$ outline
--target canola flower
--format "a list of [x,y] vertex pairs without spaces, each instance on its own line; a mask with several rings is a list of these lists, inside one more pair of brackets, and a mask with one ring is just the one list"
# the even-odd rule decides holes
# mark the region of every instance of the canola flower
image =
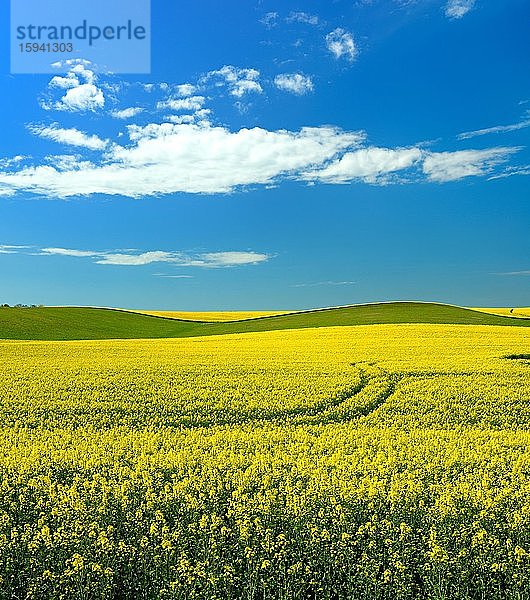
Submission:
[[530,318],[530,307],[503,308],[474,308],[472,309],[481,312],[505,316],[524,318]]
[[130,311],[149,315],[175,319],[180,319],[196,321],[219,322],[226,322],[272,316],[287,314],[293,311],[143,311]]
[[0,474],[0,598],[63,599],[161,598],[194,599],[525,598],[530,596],[530,364],[530,336],[524,328],[435,325],[379,325],[274,332],[189,339],[63,342],[0,342]]

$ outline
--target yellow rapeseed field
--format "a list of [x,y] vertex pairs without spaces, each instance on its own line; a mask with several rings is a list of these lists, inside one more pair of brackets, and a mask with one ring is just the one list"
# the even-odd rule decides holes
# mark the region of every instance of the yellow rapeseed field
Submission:
[[523,318],[530,318],[530,307],[503,308],[484,308],[472,308],[475,310],[486,313],[499,315],[503,316],[507,316]]
[[0,599],[201,599],[210,600],[474,598],[530,598],[530,358],[530,337],[527,328],[456,325],[371,325],[165,340],[54,342],[0,342],[0,470]]
[[293,311],[202,311],[143,311],[130,311],[149,315],[175,319],[180,319],[196,321],[219,322],[225,322],[249,319],[287,314]]

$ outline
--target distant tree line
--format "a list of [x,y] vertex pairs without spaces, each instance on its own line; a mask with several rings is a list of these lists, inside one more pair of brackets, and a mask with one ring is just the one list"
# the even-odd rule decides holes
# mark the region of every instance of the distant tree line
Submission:
[[0,304],[0,308],[35,308],[44,306],[40,304],[39,305],[35,304],[28,305],[26,304],[16,304],[12,306],[6,303],[2,304]]

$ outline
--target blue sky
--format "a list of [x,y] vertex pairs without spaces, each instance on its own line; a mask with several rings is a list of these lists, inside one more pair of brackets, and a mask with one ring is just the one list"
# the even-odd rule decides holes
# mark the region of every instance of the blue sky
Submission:
[[[389,0],[316,2],[152,1],[152,73],[148,75],[113,75],[81,58],[57,68],[57,75],[11,75],[7,37],[2,35],[0,191],[0,302],[115,306],[160,309],[290,309],[394,299],[438,300],[467,306],[530,306],[530,150],[529,4],[524,0],[491,3],[484,0]],[[2,4],[1,23],[8,23],[8,9]]]

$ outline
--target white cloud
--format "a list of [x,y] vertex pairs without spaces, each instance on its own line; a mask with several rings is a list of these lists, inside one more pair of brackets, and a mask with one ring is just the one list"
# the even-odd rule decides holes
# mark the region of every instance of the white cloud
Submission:
[[162,123],[140,127],[132,125],[128,127],[133,145],[126,147],[115,144],[109,148],[104,161],[100,164],[85,162],[64,169],[46,165],[23,168],[16,172],[0,173],[0,187],[9,188],[63,198],[71,196],[100,193],[133,197],[180,192],[197,193],[228,193],[240,186],[274,183],[279,176],[298,178],[301,172],[331,160],[344,151],[360,144],[364,136],[357,132],[346,132],[333,127],[303,128],[297,132],[284,130],[270,131],[258,127],[232,132],[225,128],[184,124]]
[[301,73],[284,73],[276,76],[274,80],[276,87],[285,91],[299,95],[302,95],[311,92],[313,89],[313,83],[311,77],[305,75]]
[[118,119],[126,119],[131,118],[139,114],[144,111],[144,108],[138,107],[129,107],[119,110],[114,110],[110,112],[111,116]]
[[[160,124],[156,123],[152,123],[145,126],[140,126],[132,124],[127,126],[129,137],[132,141],[137,141],[143,139],[153,139],[175,135],[179,130],[176,124],[164,122]],[[187,117],[191,115],[183,115]]]
[[514,271],[508,272],[494,273],[497,275],[519,276],[525,276],[530,275],[530,270],[522,270],[520,271]]
[[422,158],[422,151],[418,148],[391,149],[372,147],[348,152],[338,159],[322,169],[305,172],[304,177],[309,180],[317,180],[328,183],[346,183],[356,180],[362,180],[369,183],[375,183],[384,175],[412,167]]
[[423,171],[431,181],[440,182],[454,181],[465,177],[483,175],[491,172],[494,167],[508,160],[509,156],[519,150],[519,148],[511,147],[499,147],[490,149],[476,150],[467,150],[451,152],[429,153],[425,158],[423,164]]
[[79,111],[94,111],[103,107],[105,102],[103,92],[93,84],[81,84],[78,86],[68,90],[64,96],[57,102],[52,105],[42,105],[49,109],[51,107],[56,110],[61,110],[74,112]]
[[513,176],[526,176],[530,175],[530,165],[519,165],[515,166],[510,166],[506,168],[504,172],[493,175],[487,179],[491,180],[505,178]]
[[350,61],[354,61],[358,54],[358,50],[355,44],[352,34],[341,28],[337,28],[326,36],[326,44],[329,51],[334,55],[336,59],[343,57]]
[[186,114],[182,115],[169,115],[163,118],[168,121],[174,124],[192,124],[196,122],[195,115]]
[[[263,253],[234,251],[214,252],[193,254],[178,252],[158,251],[151,251],[136,253],[112,251],[108,252],[88,250],[80,250],[60,248],[44,248],[40,250],[41,255],[54,256],[65,256],[79,258],[93,258],[97,264],[120,266],[143,266],[156,263],[169,263],[184,267],[197,267],[206,268],[231,267],[255,264],[267,261],[271,256]],[[184,275],[172,277],[190,277]],[[24,248],[22,247],[9,247],[4,248]]]
[[461,140],[469,139],[475,137],[489,134],[502,133],[507,132],[514,131],[525,128],[530,127],[530,119],[526,119],[517,123],[508,125],[501,125],[473,131],[465,132],[458,135],[457,138]]
[[298,22],[316,26],[319,22],[318,16],[309,14],[304,12],[291,12],[287,18],[287,22]]
[[103,150],[107,145],[109,140],[103,140],[95,135],[89,135],[74,128],[65,129],[58,126],[58,124],[53,124],[49,126],[41,126],[33,125],[29,126],[29,130],[36,135],[40,137],[50,139],[59,143],[96,150]]
[[295,284],[291,287],[306,287],[327,286],[336,286],[353,285],[357,283],[356,281],[318,281],[320,282],[305,283]]
[[177,111],[188,110],[192,111],[196,111],[200,110],[203,106],[206,100],[204,96],[191,96],[191,97],[176,99],[171,99],[163,101],[157,103],[157,109],[161,110],[166,109]]
[[229,92],[232,95],[239,98],[248,93],[262,93],[263,90],[259,82],[259,71],[252,68],[240,68],[229,65],[225,65],[220,69],[208,72],[202,79],[204,83],[212,78],[224,83],[228,86]]
[[22,155],[17,155],[13,157],[0,158],[0,168],[4,168],[16,165],[23,161],[24,160],[29,157]]
[[17,253],[21,250],[27,249],[31,247],[30,246],[22,245],[10,245],[0,244],[0,254],[13,254]]
[[72,73],[68,73],[66,77],[59,76],[55,76],[51,79],[49,83],[49,87],[55,87],[63,89],[70,89],[78,86],[79,82],[78,78]]
[[63,154],[61,155],[50,155],[45,157],[46,163],[53,166],[59,170],[63,171],[71,169],[81,169],[93,164],[89,161],[83,161],[81,156],[78,154]]
[[138,266],[162,262],[175,262],[178,256],[171,252],[159,251],[150,251],[138,254],[116,253],[109,253],[103,255],[95,262],[99,264],[129,266]]
[[176,92],[178,96],[182,97],[186,97],[194,95],[196,92],[197,87],[193,85],[188,83],[184,83],[186,84],[181,84],[176,86]]
[[[57,89],[66,90],[63,96],[58,99],[49,98],[41,102],[41,106],[46,110],[54,110],[74,112],[78,112],[95,111],[104,107],[105,101],[103,91],[96,86],[97,79],[94,72],[88,68],[89,62],[82,60],[71,60],[65,62],[70,68],[66,76],[67,77],[55,76],[50,80],[48,87],[51,92]],[[57,64],[62,67],[62,62]]]
[[211,109],[201,109],[192,114],[176,115],[169,115],[163,118],[164,120],[176,124],[190,124],[197,123],[203,125],[210,124],[209,120],[211,113]]
[[201,254],[194,258],[182,263],[183,265],[188,266],[213,267],[219,267],[234,266],[250,264],[255,264],[266,261],[271,257],[267,254],[252,252],[246,252],[230,251],[228,252],[217,252]]
[[475,0],[448,0],[445,6],[445,15],[450,18],[455,19],[459,19],[466,15],[473,7],[475,3]]
[[40,252],[45,255],[55,255],[77,257],[93,257],[99,255],[99,253],[91,251],[80,250],[60,248],[50,247],[48,248],[42,248]]
[[361,132],[348,132],[329,126],[303,128],[299,131],[278,130],[272,131],[257,127],[232,131],[224,127],[212,125],[205,120],[209,115],[173,115],[173,122],[151,123],[144,126],[128,124],[129,143],[109,143],[103,156],[89,161],[81,155],[58,155],[47,157],[43,163],[31,166],[26,163],[0,166],[0,195],[11,195],[19,191],[60,198],[96,194],[119,195],[133,198],[172,193],[230,193],[237,189],[255,185],[273,186],[284,180],[340,184],[357,181],[380,184],[405,181],[395,173],[414,168],[414,174],[407,173],[407,181],[423,178],[436,182],[451,181],[474,175],[502,176],[498,173],[509,174],[511,168],[495,169],[520,149],[515,147],[492,148],[451,152],[428,152],[419,146],[406,148],[384,148],[364,146],[365,134]]

